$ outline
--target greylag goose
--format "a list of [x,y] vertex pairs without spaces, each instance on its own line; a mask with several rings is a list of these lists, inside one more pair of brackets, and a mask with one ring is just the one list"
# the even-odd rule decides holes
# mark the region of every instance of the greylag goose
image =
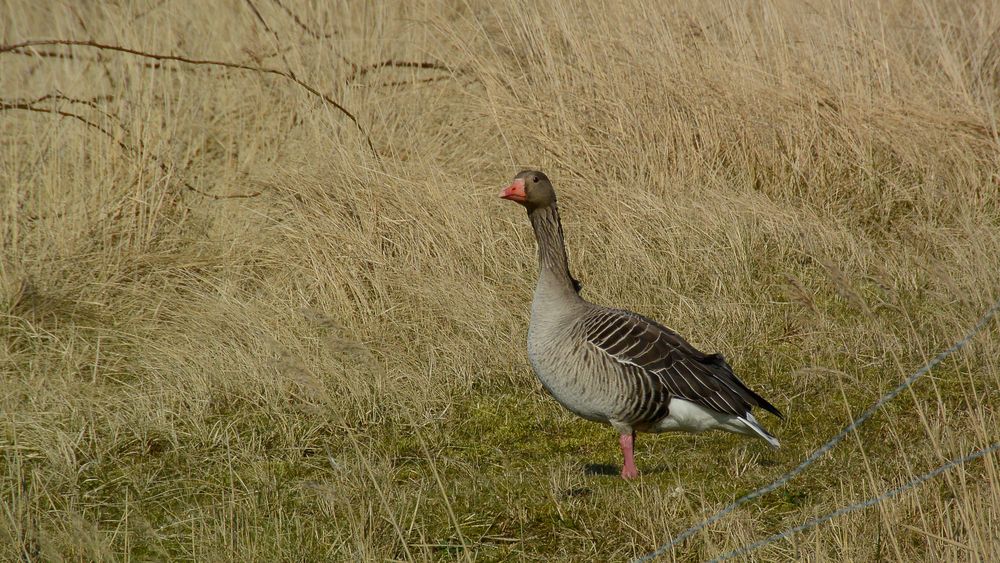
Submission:
[[636,432],[678,431],[696,433],[713,429],[760,437],[776,448],[780,442],[760,425],[750,410],[758,406],[782,418],[779,410],[739,380],[721,354],[703,354],[678,334],[655,321],[629,311],[592,304],[579,295],[579,283],[570,275],[554,188],[543,172],[521,171],[499,196],[525,206],[538,244],[539,273],[531,307],[527,346],[530,364],[545,389],[563,406],[582,418],[610,425],[619,432],[624,464],[620,475],[627,480],[638,476],[633,454]]

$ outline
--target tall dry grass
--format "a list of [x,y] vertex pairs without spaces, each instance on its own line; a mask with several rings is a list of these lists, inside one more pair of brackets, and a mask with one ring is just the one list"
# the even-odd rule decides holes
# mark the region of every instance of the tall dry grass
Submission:
[[[200,4],[11,1],[0,7],[0,44],[52,38],[99,44],[0,48],[0,295],[2,444],[0,558],[7,560],[304,560],[459,559],[610,560],[637,556],[799,461],[884,392],[962,334],[1000,293],[1000,185],[997,128],[1000,105],[1000,5],[990,1],[762,2],[451,2],[338,4],[269,0]],[[521,210],[496,199],[496,192],[520,167],[549,172],[559,191],[573,269],[590,300],[632,308],[665,321],[703,348],[725,353],[742,376],[788,414],[786,422],[766,421],[785,446],[776,452],[731,435],[640,437],[638,484],[623,483],[607,467],[619,462],[613,433],[563,412],[536,384],[525,359],[524,338],[535,267],[532,235]],[[680,560],[701,560],[900,484],[951,458],[1000,439],[1000,342],[996,323],[791,485],[737,511],[671,553]],[[995,455],[950,472],[912,492],[757,551],[760,560],[988,560],[1000,558],[1000,476]]]

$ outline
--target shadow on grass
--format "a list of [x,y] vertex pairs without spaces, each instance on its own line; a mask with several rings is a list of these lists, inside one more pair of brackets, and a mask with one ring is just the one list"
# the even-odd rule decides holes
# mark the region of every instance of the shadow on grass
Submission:
[[620,468],[618,466],[609,464],[596,464],[592,463],[584,465],[584,474],[590,476],[619,476],[620,472]]
[[[588,476],[608,476],[619,477],[621,469],[620,465],[591,463],[584,466],[584,474]],[[663,473],[669,470],[668,466],[653,465],[645,468],[640,468],[640,473],[650,475]]]

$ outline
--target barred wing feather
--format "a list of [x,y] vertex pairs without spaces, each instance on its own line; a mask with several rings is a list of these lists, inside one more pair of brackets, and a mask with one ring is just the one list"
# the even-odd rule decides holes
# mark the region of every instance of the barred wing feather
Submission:
[[[637,383],[649,398],[659,403],[669,402],[670,397],[680,398],[722,413],[742,417],[749,413],[752,407],[758,406],[782,418],[780,411],[741,382],[721,355],[702,353],[675,332],[652,320],[632,312],[614,309],[596,309],[584,319],[583,326],[586,341],[621,364],[626,377],[637,377]],[[661,414],[662,408],[653,408],[649,413]]]

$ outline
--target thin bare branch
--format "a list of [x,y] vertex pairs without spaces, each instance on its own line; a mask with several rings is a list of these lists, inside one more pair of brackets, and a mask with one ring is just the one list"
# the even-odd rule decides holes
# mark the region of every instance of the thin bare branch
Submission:
[[399,61],[390,59],[364,67],[359,70],[359,75],[362,76],[372,71],[387,67],[404,68],[433,69],[449,72],[454,71],[449,67],[440,63],[431,62],[409,61]]
[[369,148],[377,161],[381,164],[381,158],[375,148],[370,136],[354,114],[341,104],[329,96],[321,92],[315,87],[294,76],[288,72],[277,69],[219,60],[201,59],[178,55],[147,52],[122,46],[102,43],[90,40],[46,39],[40,40],[29,40],[11,44],[0,45],[0,54],[7,52],[14,52],[39,46],[79,46],[118,52],[161,61],[173,61],[186,64],[212,66],[279,76],[296,84],[336,109],[349,118],[364,137]]
[[277,32],[272,29],[256,7],[252,0],[245,0],[245,2],[250,8],[259,22],[260,22],[267,32],[271,34],[275,43],[275,48],[279,50],[282,60],[289,75],[296,79],[297,78],[284,52],[281,52],[281,42]]
[[[0,100],[0,111],[19,110],[40,113],[48,113],[75,120],[82,123],[88,127],[101,133],[121,148],[128,156],[139,159],[141,152],[134,147],[124,142],[102,126],[78,114],[54,108],[44,107],[39,107],[35,104],[51,99],[64,99],[70,101],[79,101],[57,94],[50,94],[31,101],[12,101]],[[260,191],[244,194],[215,195],[199,190],[182,179],[180,179],[181,184],[187,189],[198,194],[215,200],[228,199],[239,199],[256,197],[260,195]],[[161,170],[168,175],[172,175],[170,170],[160,158],[154,158]]]
[[97,102],[109,102],[114,100],[114,97],[110,95],[99,96],[88,99],[75,98],[67,96],[57,91],[57,92],[45,95],[28,102],[33,105],[50,100],[55,100],[64,101],[72,104],[85,105],[104,115],[104,116],[119,122],[121,121],[119,117],[102,109]]
[[[18,50],[10,52],[13,54],[43,58],[52,58],[70,60],[75,60],[89,62],[103,63],[108,62],[102,59],[82,57],[69,53],[60,53],[60,52],[33,49],[29,50]],[[161,69],[173,72],[176,72],[180,69],[155,62],[147,62],[143,61],[142,65],[147,68]]]
[[150,7],[146,10],[134,16],[132,21],[134,22],[144,18],[161,7],[166,3],[166,0],[162,0],[155,5]]
[[455,70],[441,63],[431,62],[409,61],[401,61],[390,59],[382,61],[361,67],[355,66],[353,71],[346,80],[348,84],[372,72],[385,68],[407,68],[431,70],[438,70],[451,73],[457,72]]
[[117,138],[109,131],[103,127],[77,114],[52,108],[44,108],[35,106],[34,104],[49,98],[51,96],[44,96],[36,100],[26,101],[8,101],[0,100],[0,111],[17,110],[54,114],[69,118],[74,119],[100,132],[117,144],[125,151],[130,154],[134,154],[134,149]]
[[301,29],[313,38],[318,40],[327,39],[332,37],[336,34],[331,33],[325,34],[320,34],[307,26],[302,22],[298,15],[288,8],[279,0],[272,0],[272,2],[285,12],[297,25]]
[[414,80],[403,80],[389,81],[378,84],[378,87],[391,87],[411,85],[415,85],[438,82],[454,78],[450,75],[446,75],[444,76],[435,76],[427,78]]
[[[90,58],[77,55],[73,53],[64,53],[34,49],[22,50],[11,51],[11,54],[15,54],[30,57],[51,58],[82,61],[92,63],[106,63],[108,60],[101,58]],[[286,47],[269,53],[257,54],[246,48],[244,50],[256,64],[260,64],[266,59],[280,55],[284,51],[290,50]],[[174,72],[178,72],[184,69],[157,62],[142,61],[141,65],[146,68],[156,69]]]

